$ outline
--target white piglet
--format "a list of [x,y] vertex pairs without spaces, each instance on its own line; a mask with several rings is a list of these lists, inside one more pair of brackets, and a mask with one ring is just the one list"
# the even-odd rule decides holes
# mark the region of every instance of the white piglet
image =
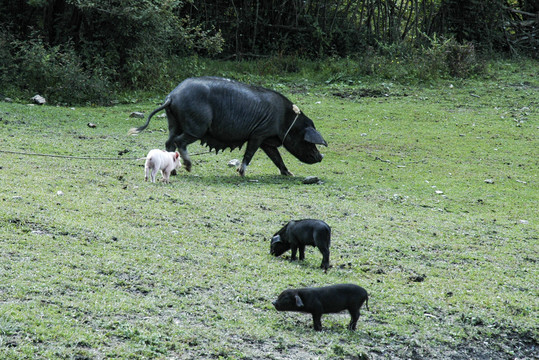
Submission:
[[148,181],[148,176],[151,175],[151,181],[155,184],[155,177],[158,171],[161,170],[163,177],[163,182],[168,183],[171,172],[181,166],[180,160],[178,152],[168,152],[163,150],[157,149],[152,149],[147,155],[145,165],[145,181]]

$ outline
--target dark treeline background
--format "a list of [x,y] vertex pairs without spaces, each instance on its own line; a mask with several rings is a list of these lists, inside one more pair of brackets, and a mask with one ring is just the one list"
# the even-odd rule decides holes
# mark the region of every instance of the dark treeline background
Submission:
[[[61,101],[79,94],[78,102],[98,99],[118,88],[147,88],[170,82],[172,77],[193,67],[193,55],[235,60],[288,57],[312,60],[334,57],[360,58],[372,55],[388,54],[404,58],[442,46],[444,54],[457,49],[451,61],[460,61],[464,58],[476,59],[477,53],[487,56],[502,54],[538,57],[539,0],[232,0],[228,1],[198,0],[0,0],[0,92],[8,93],[14,89],[45,92]],[[466,75],[456,67],[452,75]]]
[[[483,50],[504,52],[513,51],[537,50],[537,31],[539,11],[539,1],[483,0],[290,0],[281,1],[259,0],[211,1],[203,0],[184,5],[180,12],[184,16],[188,16],[204,26],[221,30],[225,42],[225,53],[240,57],[282,53],[301,54],[313,57],[322,57],[328,55],[348,56],[381,45],[405,43],[415,46],[426,45],[434,35],[452,37],[459,43],[470,41]],[[529,22],[529,29],[524,26],[529,16]]]

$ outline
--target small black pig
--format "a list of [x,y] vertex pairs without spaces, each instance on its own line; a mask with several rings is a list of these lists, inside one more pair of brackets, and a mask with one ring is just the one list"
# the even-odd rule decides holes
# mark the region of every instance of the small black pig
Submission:
[[360,309],[365,301],[368,310],[368,295],[366,290],[359,286],[352,284],[341,284],[330,286],[314,288],[289,289],[284,291],[279,295],[278,299],[272,302],[277,311],[294,311],[298,312],[311,313],[313,317],[314,329],[319,332],[322,328],[321,321],[322,314],[331,313],[337,313],[347,309],[351,316],[351,320],[348,326],[348,330],[355,330],[360,314]]
[[303,260],[305,256],[305,249],[306,245],[311,245],[317,247],[323,255],[323,259],[320,267],[327,270],[329,265],[331,229],[324,221],[312,219],[291,221],[276,233],[272,238],[270,248],[270,253],[276,257],[281,255],[288,250],[292,249],[291,260],[296,260],[296,253],[299,248],[299,259]]

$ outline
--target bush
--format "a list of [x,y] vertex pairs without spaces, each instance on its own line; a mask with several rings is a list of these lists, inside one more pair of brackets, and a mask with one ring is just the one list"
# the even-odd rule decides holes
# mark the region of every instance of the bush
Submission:
[[111,100],[111,83],[102,72],[93,72],[85,69],[81,60],[73,48],[71,44],[47,47],[39,37],[29,41],[12,41],[11,46],[11,61],[18,70],[11,75],[9,80],[15,84],[20,84],[19,88],[26,96],[30,96],[40,93],[54,103],[79,104],[95,103],[104,104]]
[[17,71],[13,56],[10,50],[10,44],[13,38],[7,31],[0,29],[0,84],[2,84],[2,88],[0,88],[0,95],[4,96],[7,95],[6,91],[11,90],[8,88],[17,88],[13,85],[14,81],[13,75]]
[[446,54],[446,61],[450,75],[453,77],[465,78],[469,76],[483,72],[483,67],[477,58],[474,44],[470,42],[460,44],[453,40],[448,43]]
[[430,42],[429,46],[416,55],[417,58],[415,62],[420,70],[418,77],[424,80],[452,77],[465,78],[473,75],[482,73],[485,67],[478,60],[474,45],[470,42],[460,44],[453,38],[446,39],[434,37],[429,38]]
[[28,92],[40,92],[54,102],[79,104],[88,102],[105,103],[112,97],[117,89],[152,90],[170,82],[179,59],[198,53],[210,55],[219,53],[222,49],[223,39],[220,33],[210,26],[204,27],[178,15],[179,8],[183,6],[183,1],[138,0],[114,1],[103,0],[87,1],[64,1],[59,3],[41,0],[29,1],[1,2],[0,9],[0,22],[4,25],[0,31],[0,79],[5,86],[1,91]]

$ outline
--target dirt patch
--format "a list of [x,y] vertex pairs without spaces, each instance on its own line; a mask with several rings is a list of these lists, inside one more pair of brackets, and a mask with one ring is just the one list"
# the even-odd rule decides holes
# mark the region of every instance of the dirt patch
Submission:
[[517,89],[528,90],[535,90],[539,89],[539,85],[533,83],[528,81],[523,81],[525,82],[517,83],[512,83],[508,85]]
[[342,90],[334,91],[332,94],[333,96],[348,99],[355,99],[365,97],[371,97],[375,98],[380,97],[388,97],[391,95],[387,89],[373,89],[365,88],[363,89],[358,89]]
[[[539,359],[539,346],[537,340],[533,338],[532,334],[501,334],[494,337],[477,340],[471,340],[463,342],[454,346],[435,346],[431,347],[412,340],[406,344],[402,343],[378,348],[371,351],[367,351],[368,359],[374,360],[389,359],[411,359],[415,360],[424,359],[442,359],[457,360],[480,359],[488,360],[493,359]],[[357,356],[350,356],[344,358],[348,359],[362,359],[361,354]]]
[[461,360],[476,359],[486,360],[495,359],[539,359],[537,355],[539,348],[537,343],[531,335],[504,334],[493,338],[467,341],[454,346],[430,346],[411,339],[402,338],[390,345],[381,346],[359,342],[357,348],[357,352],[351,352],[342,348],[338,344],[322,343],[318,349],[308,347],[309,339],[290,341],[274,338],[264,340],[254,339],[248,336],[229,333],[226,338],[226,344],[220,348],[201,343],[205,340],[197,339],[181,354],[174,354],[173,358],[187,359],[204,357],[205,358],[232,358],[238,354],[240,358],[253,360],[270,359],[282,360],[289,359],[338,359],[355,360],[410,359],[414,360],[427,359]]
[[214,347],[211,351],[206,350],[211,347],[210,344],[203,346],[197,341],[192,344],[194,348],[189,348],[180,354],[174,354],[173,358],[186,359],[204,358],[213,359],[223,359],[234,358],[238,356],[243,359],[256,360],[262,360],[271,359],[275,360],[298,359],[314,360],[315,359],[322,359],[320,353],[311,352],[299,343],[296,345],[283,345],[281,341],[274,339],[267,341],[259,341],[245,336],[233,335],[229,335],[227,341],[235,346],[227,346],[220,349]]

